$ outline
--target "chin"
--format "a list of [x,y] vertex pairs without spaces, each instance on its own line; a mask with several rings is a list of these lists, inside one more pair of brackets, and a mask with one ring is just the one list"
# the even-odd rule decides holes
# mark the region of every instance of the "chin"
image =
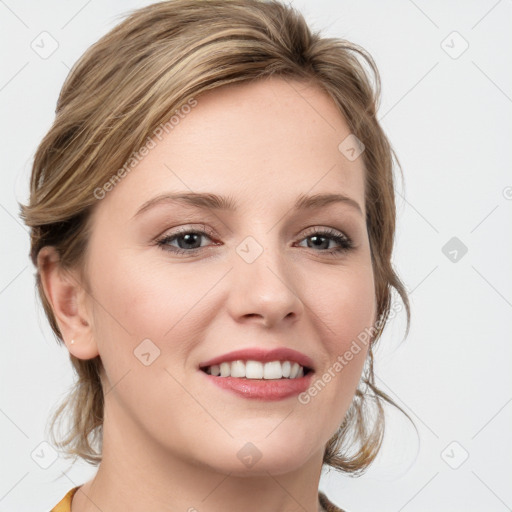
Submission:
[[276,475],[288,473],[301,468],[317,453],[319,458],[323,455],[323,444],[315,441],[311,433],[291,434],[284,430],[282,435],[277,435],[276,431],[268,437],[268,432],[259,440],[248,436],[241,439],[231,439],[226,443],[218,442],[214,450],[206,449],[202,455],[203,462],[220,472],[227,473],[241,477]]

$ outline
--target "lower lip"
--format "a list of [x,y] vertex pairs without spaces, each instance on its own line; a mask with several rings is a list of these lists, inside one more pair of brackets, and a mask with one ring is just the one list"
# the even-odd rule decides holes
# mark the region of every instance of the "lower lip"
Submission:
[[307,375],[298,378],[292,379],[285,378],[281,379],[260,379],[262,380],[239,378],[214,376],[206,373],[200,370],[212,383],[222,388],[245,398],[273,401],[284,399],[293,396],[297,395],[307,390],[311,382],[313,372],[310,371]]

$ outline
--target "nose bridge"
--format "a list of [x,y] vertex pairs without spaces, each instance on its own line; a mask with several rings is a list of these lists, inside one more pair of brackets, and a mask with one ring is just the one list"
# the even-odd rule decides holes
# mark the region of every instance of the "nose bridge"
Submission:
[[235,283],[231,292],[231,313],[238,318],[250,316],[256,316],[268,326],[276,323],[287,317],[298,317],[302,310],[302,303],[297,294],[295,280],[291,278],[292,274],[281,244],[278,239],[277,230],[269,230],[263,228],[246,237],[235,247],[233,277]]

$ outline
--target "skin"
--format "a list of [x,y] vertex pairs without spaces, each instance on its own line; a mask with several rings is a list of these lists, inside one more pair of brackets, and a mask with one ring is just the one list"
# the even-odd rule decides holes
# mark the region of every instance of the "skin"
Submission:
[[[376,308],[372,265],[365,218],[363,158],[349,161],[337,148],[351,130],[331,99],[315,85],[275,78],[248,84],[238,84],[211,91],[197,98],[199,104],[95,207],[86,267],[90,289],[79,285],[79,276],[62,270],[51,247],[39,254],[43,283],[70,353],[84,360],[100,355],[104,366],[102,381],[106,393],[102,462],[95,477],[74,494],[72,512],[158,510],[216,512],[231,510],[279,512],[297,510],[316,511],[324,446],[338,428],[353,397],[367,353],[364,348],[307,404],[300,403],[296,396],[273,402],[245,399],[210,384],[198,368],[199,363],[239,348],[287,346],[311,356],[319,379],[348,348],[357,335],[375,322]],[[174,203],[160,204],[135,217],[137,210],[148,200],[164,192],[207,192],[231,196],[240,204],[236,211],[211,210]],[[156,245],[154,241],[182,226],[196,232],[206,226],[214,235],[197,237],[198,250],[191,256],[174,254]],[[293,204],[300,194],[311,195],[335,191],[356,200],[362,211],[344,203],[335,203],[309,211],[293,211]],[[307,246],[314,232],[327,227],[352,238],[354,248],[329,257],[325,251],[340,245],[328,237],[323,247]],[[148,338],[160,349],[160,355],[147,367],[133,354],[137,346]],[[264,251],[250,264],[235,250],[248,235],[254,238]],[[262,458],[249,469],[236,455],[249,442],[256,446]],[[187,247],[182,238],[169,243],[173,248]]]

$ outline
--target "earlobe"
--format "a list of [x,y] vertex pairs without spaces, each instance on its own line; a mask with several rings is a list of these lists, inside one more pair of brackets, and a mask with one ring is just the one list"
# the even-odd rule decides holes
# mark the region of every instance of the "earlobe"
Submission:
[[80,359],[90,359],[99,355],[97,345],[94,339],[90,314],[86,306],[88,295],[81,283],[77,273],[64,269],[60,265],[60,259],[55,247],[47,246],[41,249],[38,255],[37,265],[45,295],[51,306],[60,331],[70,353]]

